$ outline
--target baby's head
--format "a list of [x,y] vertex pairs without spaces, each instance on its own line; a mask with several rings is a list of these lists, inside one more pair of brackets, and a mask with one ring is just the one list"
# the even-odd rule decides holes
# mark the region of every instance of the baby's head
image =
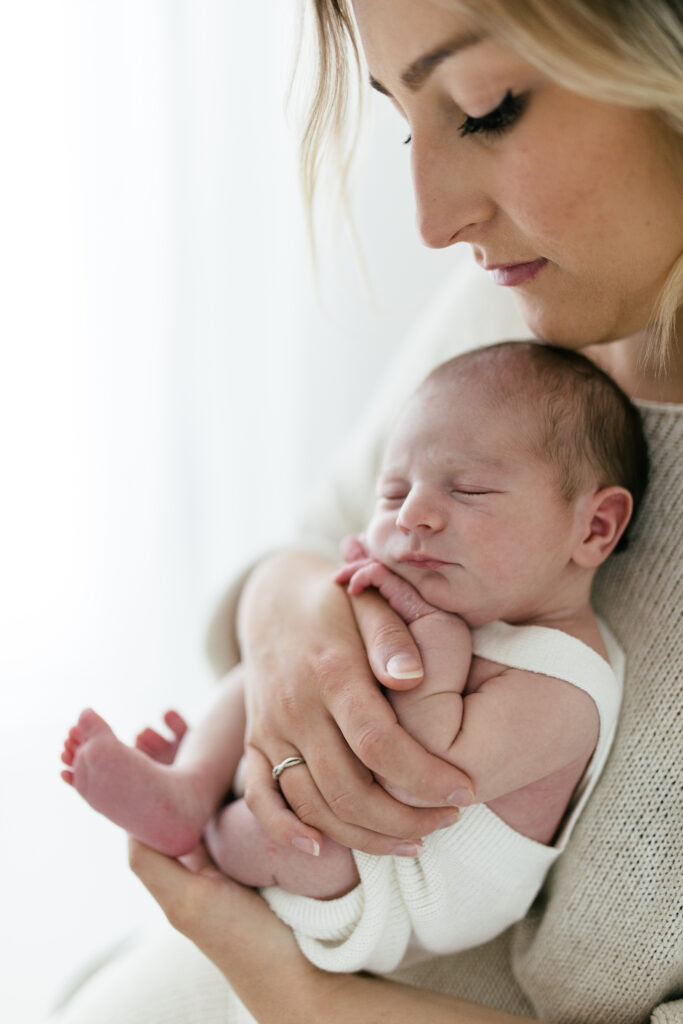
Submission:
[[438,367],[411,398],[391,433],[379,479],[377,504],[365,536],[370,552],[415,586],[426,600],[441,608],[461,614],[472,627],[497,618],[520,622],[547,615],[588,595],[594,570],[617,548],[625,546],[625,532],[642,499],[648,472],[647,451],[638,412],[617,385],[591,362],[575,352],[535,343],[508,342],[464,354]]

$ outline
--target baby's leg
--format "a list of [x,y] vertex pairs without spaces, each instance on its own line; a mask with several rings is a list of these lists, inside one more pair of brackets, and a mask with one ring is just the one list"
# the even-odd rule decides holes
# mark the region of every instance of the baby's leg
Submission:
[[332,899],[344,895],[358,883],[358,875],[351,850],[324,836],[318,858],[290,847],[283,847],[272,842],[242,799],[226,805],[210,822],[205,833],[205,841],[212,858],[224,873],[246,885],[259,887],[277,884],[288,891],[317,899]]
[[207,822],[228,789],[242,753],[244,732],[244,711],[241,675],[237,670],[222,684],[218,700],[207,717],[185,738],[175,763],[171,765],[158,762],[119,741],[104,720],[91,710],[84,711],[66,741],[62,759],[69,768],[62,773],[64,780],[73,785],[91,806],[144,842],[174,857],[187,853],[197,845]]

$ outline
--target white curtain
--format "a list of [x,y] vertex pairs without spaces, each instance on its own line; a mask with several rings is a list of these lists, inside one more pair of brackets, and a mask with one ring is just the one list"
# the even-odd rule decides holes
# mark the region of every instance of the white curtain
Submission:
[[263,548],[285,537],[296,508],[365,404],[381,369],[416,314],[450,269],[447,257],[422,250],[414,233],[404,130],[389,108],[379,107],[354,206],[374,290],[366,294],[347,243],[329,240],[322,246],[318,299],[310,267],[297,188],[294,130],[284,117],[284,96],[292,64],[297,4],[278,0],[238,3],[215,0],[3,0],[0,4],[0,346],[0,450],[2,458],[0,759],[4,813],[1,873],[6,888],[0,971],[3,1017],[16,1023],[35,1019],[80,963],[157,914],[126,868],[124,837],[92,812],[58,779],[60,743],[82,706],[94,705],[126,740],[171,705],[191,716],[211,689],[201,643],[210,611],[231,572]]

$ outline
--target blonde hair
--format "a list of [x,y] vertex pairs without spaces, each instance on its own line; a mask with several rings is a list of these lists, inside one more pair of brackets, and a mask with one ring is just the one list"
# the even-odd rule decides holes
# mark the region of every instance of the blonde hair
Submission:
[[[501,39],[533,65],[567,89],[604,101],[652,111],[667,129],[675,150],[674,157],[683,166],[683,24],[680,0],[514,0],[439,0],[440,5],[473,17],[483,28]],[[361,82],[361,64],[348,0],[312,0],[318,45],[318,71],[317,86],[302,139],[301,156],[302,187],[309,212],[312,208],[321,162],[328,138],[334,140],[342,196],[346,195],[348,171],[353,149],[353,138],[344,132],[351,86]],[[672,266],[649,322],[655,340],[647,358],[661,370],[666,366],[667,354],[676,339],[676,317],[683,298],[683,254]]]

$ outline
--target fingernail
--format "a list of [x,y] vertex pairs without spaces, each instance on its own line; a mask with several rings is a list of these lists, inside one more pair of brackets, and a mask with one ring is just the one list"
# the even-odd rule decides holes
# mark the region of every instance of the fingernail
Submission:
[[406,679],[421,678],[423,674],[421,666],[415,660],[413,656],[406,654],[398,654],[391,657],[387,663],[386,668],[389,675],[396,679]]
[[309,855],[316,857],[320,856],[320,844],[311,839],[303,837],[294,837],[291,842],[292,846],[298,850]]
[[471,790],[459,789],[455,791],[447,798],[446,803],[458,807],[466,807],[473,803],[474,799],[474,795]]
[[451,826],[456,823],[459,819],[459,814],[455,813],[444,819],[437,827],[437,829],[445,829]]
[[215,879],[219,879],[224,877],[223,873],[216,868],[212,866],[206,866],[197,873],[203,877]]
[[415,857],[419,852],[419,848],[417,845],[410,843],[399,843],[392,851],[393,855],[409,857]]

